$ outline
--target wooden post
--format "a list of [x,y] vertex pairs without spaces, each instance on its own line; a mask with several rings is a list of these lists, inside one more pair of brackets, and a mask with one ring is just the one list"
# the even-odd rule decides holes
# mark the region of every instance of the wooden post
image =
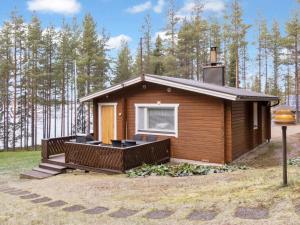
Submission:
[[42,159],[47,159],[49,158],[48,147],[48,140],[46,139],[42,139],[42,152],[41,150]]
[[282,132],[283,148],[283,186],[287,186],[287,145],[286,134],[287,126],[282,126]]
[[128,138],[127,135],[127,101],[125,97],[123,97],[122,100],[122,139],[126,139]]

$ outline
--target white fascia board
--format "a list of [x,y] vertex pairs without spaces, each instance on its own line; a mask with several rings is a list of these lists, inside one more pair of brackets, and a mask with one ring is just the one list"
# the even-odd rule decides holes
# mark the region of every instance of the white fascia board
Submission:
[[180,89],[194,92],[207,95],[221,98],[235,101],[237,100],[237,96],[223,93],[209,90],[201,88],[195,87],[177,83],[172,82],[161,79],[153,78],[154,77],[145,76],[145,81],[158,84],[164,85]]
[[99,97],[109,93],[123,88],[124,87],[131,86],[129,85],[135,84],[141,81],[142,81],[142,79],[141,77],[137,77],[137,78],[132,79],[125,82],[121,84],[113,86],[102,91],[97,92],[93,94],[80,98],[80,101],[81,103],[84,102],[91,100],[91,99]]

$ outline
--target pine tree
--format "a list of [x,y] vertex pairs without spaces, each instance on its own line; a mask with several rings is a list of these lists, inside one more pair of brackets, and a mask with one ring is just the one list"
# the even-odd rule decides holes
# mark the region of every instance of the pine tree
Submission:
[[240,51],[244,48],[245,40],[246,33],[250,26],[245,24],[242,18],[242,9],[238,1],[239,0],[233,0],[232,4],[231,5],[231,13],[227,20],[229,20],[228,24],[230,24],[229,31],[231,35],[230,36],[231,41],[230,46],[230,59],[229,63],[230,63],[229,67],[230,67],[229,73],[230,81],[230,85],[239,88],[240,86]]
[[153,51],[152,58],[152,73],[159,75],[163,75],[165,70],[164,69],[164,63],[163,65],[164,60],[163,49],[163,45],[162,40],[159,35],[158,35],[155,42],[155,47]]
[[152,45],[152,40],[151,42],[152,35],[151,18],[149,14],[147,14],[144,19],[144,22],[141,28],[142,33],[143,51],[143,65],[144,69],[143,69],[145,73],[151,73],[151,63]]
[[80,51],[80,45],[82,33],[81,28],[78,24],[75,16],[72,21],[71,31],[70,44],[71,48],[72,74],[70,82],[71,90],[71,128],[72,132],[71,132],[73,135],[77,133],[77,126],[78,112],[77,114],[79,99],[78,100],[77,88],[78,90],[77,83],[77,62],[79,61],[80,57],[79,53]]
[[1,93],[2,113],[1,113],[3,125],[2,127],[3,139],[3,148],[8,150],[9,146],[9,140],[11,127],[10,120],[10,104],[12,100],[10,90],[11,85],[10,80],[11,71],[13,67],[11,51],[12,45],[11,37],[10,33],[11,29],[11,25],[9,22],[5,22],[1,30],[0,35],[0,55],[1,59],[0,64]]
[[[106,55],[106,45],[108,38],[104,32],[101,33],[102,37],[99,41],[98,35],[96,29],[96,24],[90,14],[88,14],[84,17],[83,26],[82,44],[80,52],[81,57],[79,61],[79,76],[78,78],[79,96],[87,95],[94,91],[103,89],[107,80],[107,73],[109,69],[109,62]],[[91,107],[88,102],[86,113],[86,122],[87,120],[86,132],[90,133],[91,113]],[[84,128],[86,126],[81,126]],[[84,118],[81,119],[84,121]]]
[[176,25],[178,24],[179,20],[180,19],[176,16],[175,1],[173,0],[169,0],[168,3],[167,22],[166,31],[166,35],[169,36],[169,45],[168,50],[169,48],[169,53],[173,56],[175,56],[176,46]]
[[68,84],[70,76],[70,64],[74,63],[70,60],[71,52],[70,39],[71,35],[70,26],[63,21],[63,26],[59,34],[58,58],[57,61],[57,74],[58,76],[57,81],[59,84],[59,88],[61,97],[60,101],[61,123],[61,136],[66,136],[67,132],[66,131],[66,105],[68,105],[67,99],[68,91]]
[[190,22],[185,19],[183,22],[182,26],[180,28],[178,35],[178,40],[177,55],[179,62],[179,70],[182,77],[188,79],[193,79],[193,73],[194,67],[193,63],[194,51],[194,35],[193,37],[194,31],[193,26]]
[[130,52],[130,50],[126,41],[123,41],[121,45],[121,46],[117,59],[115,71],[115,76],[113,82],[114,84],[119,83],[120,83],[131,78],[133,74],[132,73],[132,58]]
[[[57,45],[55,41],[57,38],[57,34],[53,26],[49,26],[45,31],[42,38],[43,40],[43,54],[42,58],[43,60],[42,64],[44,65],[44,72],[47,79],[46,78],[44,82],[45,88],[44,86],[45,96],[45,109],[44,132],[43,136],[48,139],[51,135],[52,121],[52,107],[53,103],[56,104],[54,101],[53,96],[53,86],[56,86],[57,82],[57,78],[55,76],[54,72],[55,62],[56,58],[55,57],[57,54]],[[53,125],[56,126],[56,124]]]
[[234,71],[230,71],[230,66],[228,66],[232,64],[228,63],[231,61],[230,58],[230,35],[231,37],[230,28],[229,18],[225,11],[224,16],[224,21],[222,27],[221,36],[221,40],[223,52],[222,57],[224,63],[225,69],[225,83],[228,85],[233,86],[235,85],[235,81],[233,80],[230,79],[233,78]]
[[278,96],[280,95],[279,82],[280,76],[279,69],[281,64],[280,57],[282,46],[281,48],[282,41],[280,32],[279,28],[279,24],[275,21],[273,24],[272,28],[272,32],[270,42],[270,50],[272,58],[273,66],[273,74],[274,74],[272,87],[271,90],[271,94]]
[[264,70],[264,81],[265,85],[264,90],[265,94],[270,93],[269,88],[268,76],[269,58],[270,50],[269,52],[270,46],[270,36],[265,19],[263,19],[259,22],[260,30],[260,39],[262,51],[261,55],[262,61],[262,67],[265,67],[261,69]]
[[40,20],[34,14],[28,27],[27,45],[29,69],[28,73],[29,79],[29,83],[28,83],[30,91],[29,90],[30,102],[30,113],[31,119],[30,126],[31,134],[30,132],[31,138],[31,144],[36,150],[37,138],[37,129],[38,113],[37,115],[39,99],[38,101],[38,87],[39,81],[44,78],[41,78],[39,62],[40,57],[41,37],[41,33],[42,35]]
[[203,6],[202,2],[198,0],[199,1],[195,1],[194,13],[193,24],[194,33],[193,34],[193,41],[194,55],[196,80],[200,80],[200,74],[202,74],[202,66],[207,64],[208,55],[208,51],[206,50],[210,47],[209,44],[209,26],[206,20],[202,19],[202,12]]
[[142,56],[142,44],[140,44],[137,49],[136,52],[136,53],[133,65],[133,74],[135,75],[139,75],[143,74],[143,70],[142,65],[143,67],[142,63],[143,65],[142,59],[143,61]]
[[164,75],[171,76],[175,76],[179,75],[178,67],[177,62],[177,55],[176,57],[177,51],[177,27],[179,23],[179,19],[177,15],[177,12],[175,4],[175,0],[169,0],[168,3],[167,17],[167,21],[165,29],[165,34],[167,38],[166,42],[164,58],[163,64],[164,66]]
[[24,49],[23,44],[24,46],[24,25],[23,18],[18,15],[16,11],[13,11],[11,17],[11,26],[13,45],[12,51],[13,61],[13,107],[12,111],[13,115],[12,124],[12,135],[11,146],[14,151],[19,138],[21,139],[19,146],[23,147],[22,146],[22,119],[20,116],[22,108],[20,105],[18,94],[21,93],[20,87],[22,86],[20,82],[21,78],[20,68],[22,64],[23,53]]
[[257,24],[258,31],[257,44],[257,52],[258,50],[256,61],[257,59],[258,65],[258,91],[261,92],[262,90],[262,76],[263,58],[263,53],[264,37],[262,32],[263,28],[263,20],[259,20]]

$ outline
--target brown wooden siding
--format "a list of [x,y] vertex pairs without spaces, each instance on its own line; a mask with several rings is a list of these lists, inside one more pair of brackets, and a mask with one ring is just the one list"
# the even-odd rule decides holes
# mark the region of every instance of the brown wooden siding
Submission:
[[258,128],[256,129],[253,128],[253,102],[232,102],[232,160],[236,159],[243,154],[251,150],[264,142],[268,139],[268,113],[270,112],[265,102],[258,102]]
[[225,114],[224,118],[225,124],[225,162],[227,163],[232,161],[232,105],[231,101],[225,101],[224,108],[225,106]]
[[[119,139],[126,138],[132,138],[135,133],[135,103],[153,104],[158,102],[172,104],[179,104],[178,115],[178,138],[171,137],[171,156],[177,158],[195,160],[200,160],[212,162],[224,163],[224,107],[223,100],[212,97],[197,94],[190,92],[174,89],[169,93],[166,87],[152,84],[148,84],[145,90],[141,84],[117,93],[109,95],[103,98],[96,99],[95,102],[118,102],[117,135]],[[121,110],[126,101],[126,118],[122,118],[125,114]],[[121,132],[126,129],[127,135]],[[160,136],[160,138],[165,138],[165,136]],[[126,97],[126,100],[121,100]]]
[[[135,103],[151,104],[159,102],[162,104],[166,103],[171,104],[179,104],[178,115],[178,138],[171,137],[171,156],[175,158],[214,162],[219,163],[230,162],[246,152],[252,149],[270,137],[270,109],[263,103],[258,103],[259,115],[259,130],[253,130],[253,102],[232,102],[208,96],[172,88],[171,92],[167,92],[166,86],[145,83],[132,86],[100,98],[94,99],[94,106],[101,102],[117,102],[117,139],[131,139],[135,133]],[[95,119],[94,120],[94,131],[98,132],[98,113],[94,110]],[[263,111],[262,106],[266,107],[266,114],[263,118]],[[165,138],[165,136],[160,136],[160,138]]]
[[249,125],[249,112],[250,108],[248,103],[246,102],[232,102],[232,158],[234,159],[246,152],[251,148],[249,141],[249,137],[251,137],[251,135]]

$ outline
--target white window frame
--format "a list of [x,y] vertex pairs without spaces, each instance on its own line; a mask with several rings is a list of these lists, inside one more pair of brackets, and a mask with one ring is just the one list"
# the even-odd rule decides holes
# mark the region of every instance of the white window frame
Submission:
[[256,130],[258,129],[258,104],[257,102],[253,102],[253,129]]
[[102,141],[102,106],[114,106],[114,139],[117,139],[117,104],[119,103],[98,103],[98,125],[99,123],[98,132],[99,133],[98,136],[99,141]]
[[[165,136],[172,136],[177,138],[178,136],[178,112],[179,104],[135,104],[135,134],[147,134]],[[141,108],[139,107],[152,108],[173,108],[174,110],[174,131],[170,131],[170,133],[167,132],[162,130],[163,131],[152,130],[154,131],[148,130],[150,131],[139,131],[138,128],[138,123],[139,119],[138,108]],[[147,119],[146,111],[145,109],[145,114],[144,119],[145,117],[145,123],[147,123],[146,117]]]

